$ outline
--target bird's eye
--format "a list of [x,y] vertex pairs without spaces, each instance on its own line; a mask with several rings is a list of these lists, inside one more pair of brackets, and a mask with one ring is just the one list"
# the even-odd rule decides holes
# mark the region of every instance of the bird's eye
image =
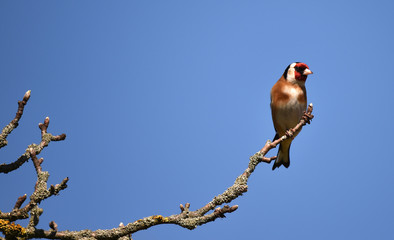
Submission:
[[302,73],[304,72],[302,71],[306,70],[300,67],[296,66],[295,69],[297,72]]

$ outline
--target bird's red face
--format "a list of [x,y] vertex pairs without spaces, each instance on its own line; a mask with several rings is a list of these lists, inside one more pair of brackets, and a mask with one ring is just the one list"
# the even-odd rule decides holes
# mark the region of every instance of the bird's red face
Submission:
[[303,63],[299,62],[295,64],[294,69],[294,76],[296,80],[302,81],[306,81],[308,75],[313,73],[305,63]]

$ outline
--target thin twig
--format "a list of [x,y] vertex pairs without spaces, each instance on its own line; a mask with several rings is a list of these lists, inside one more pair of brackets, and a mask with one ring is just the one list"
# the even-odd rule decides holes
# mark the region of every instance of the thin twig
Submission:
[[29,89],[25,94],[22,100],[23,101],[18,101],[18,107],[15,118],[6,126],[3,129],[0,135],[0,148],[1,148],[7,145],[8,143],[6,139],[9,134],[16,128],[18,127],[19,121],[21,118],[23,114],[24,108],[30,97],[30,95],[31,91]]
[[23,154],[15,161],[9,164],[0,164],[0,173],[7,173],[15,170],[21,166],[28,160],[31,158],[31,154],[32,148],[34,150],[36,155],[37,155],[52,141],[60,141],[65,140],[66,136],[66,134],[54,135],[47,133],[47,129],[49,125],[49,117],[45,117],[44,123],[39,123],[39,127],[41,131],[41,142],[37,145],[38,144],[33,144],[29,145],[24,154]]

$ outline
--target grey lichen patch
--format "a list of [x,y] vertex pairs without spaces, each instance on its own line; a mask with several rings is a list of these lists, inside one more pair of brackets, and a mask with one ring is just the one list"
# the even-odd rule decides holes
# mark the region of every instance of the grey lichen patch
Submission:
[[31,149],[35,150],[37,153],[39,149],[38,145],[33,143],[33,144],[28,145],[28,149],[27,147],[25,154],[28,153],[29,155],[30,158],[30,153]]
[[50,193],[49,192],[47,189],[47,182],[49,177],[49,173],[45,171],[41,171],[43,172],[38,173],[38,180],[36,186],[36,191],[31,195],[30,199],[38,203],[42,200],[48,197]]
[[201,217],[195,217],[197,218],[192,218],[180,219],[178,222],[178,224],[190,230],[193,230],[194,229],[199,225],[200,221],[199,221]]
[[28,228],[29,229],[31,229],[35,227],[39,222],[39,218],[42,214],[43,213],[43,209],[39,208],[37,205],[33,207],[30,213],[31,217],[29,221]]
[[238,185],[246,185],[247,183],[248,178],[244,175],[240,175],[239,178],[238,176],[234,183]]
[[5,127],[4,127],[0,136],[0,147],[6,146],[8,143],[8,141],[6,139],[7,137],[15,127],[11,124],[9,124]]
[[45,146],[46,145],[51,141],[52,135],[53,134],[47,133],[46,133],[42,135],[42,141],[45,142]]
[[11,132],[19,125],[17,124],[13,124],[11,121],[11,123],[4,127],[0,136],[0,147],[3,147],[7,145],[8,143],[8,141],[6,139]]
[[254,155],[250,157],[250,159],[248,167],[251,171],[252,172],[260,161],[259,159],[259,155],[263,156],[262,155],[264,154],[262,154],[258,152],[259,153],[257,153]]
[[11,123],[9,124],[3,128],[2,133],[3,135],[7,135],[4,137],[4,136],[0,139],[5,139],[5,137],[7,137],[8,134],[12,132],[11,131],[16,127]]
[[78,240],[83,239],[92,239],[90,240],[96,239],[98,239],[93,236],[95,234],[90,230],[82,230],[80,231],[70,232],[70,234],[72,238],[73,239],[77,240],[78,238]]
[[111,236],[114,237],[113,235],[114,233],[113,229],[110,231],[108,231],[99,229],[90,234],[91,235],[97,239],[107,239],[111,237]]
[[45,171],[43,171],[39,173],[38,176],[38,180],[41,181],[42,181],[46,183],[48,180],[50,175],[49,172]]

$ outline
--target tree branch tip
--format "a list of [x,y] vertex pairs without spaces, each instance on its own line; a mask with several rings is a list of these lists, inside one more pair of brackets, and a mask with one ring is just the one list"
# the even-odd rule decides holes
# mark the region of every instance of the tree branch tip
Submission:
[[229,211],[232,212],[238,209],[239,206],[237,205],[235,205],[231,207]]
[[120,222],[119,225],[119,227],[124,227],[125,226],[123,222]]
[[57,231],[58,231],[58,225],[53,221],[52,220],[49,224],[49,226],[52,230]]
[[64,133],[59,135],[53,136],[52,134],[51,139],[53,141],[61,141],[66,139],[66,133],[65,135]]
[[27,194],[25,192],[25,194],[20,197],[21,198],[27,199],[25,198],[27,198]]
[[67,134],[63,133],[59,135],[58,136],[58,140],[65,140],[66,139],[66,135]]
[[46,133],[46,131],[49,125],[49,117],[46,117],[44,121],[44,123],[39,123],[39,128],[44,132],[42,133]]
[[22,205],[26,199],[27,198],[27,194],[23,194],[25,195],[18,197],[18,198],[14,206],[14,209],[19,209]]
[[23,101],[27,102],[29,99],[31,94],[31,90],[28,90],[25,94],[23,98]]
[[185,208],[184,208],[183,204],[180,204],[180,207],[179,205],[181,212],[184,212]]
[[185,205],[185,209],[186,207],[187,209],[190,207],[190,203],[186,203]]

